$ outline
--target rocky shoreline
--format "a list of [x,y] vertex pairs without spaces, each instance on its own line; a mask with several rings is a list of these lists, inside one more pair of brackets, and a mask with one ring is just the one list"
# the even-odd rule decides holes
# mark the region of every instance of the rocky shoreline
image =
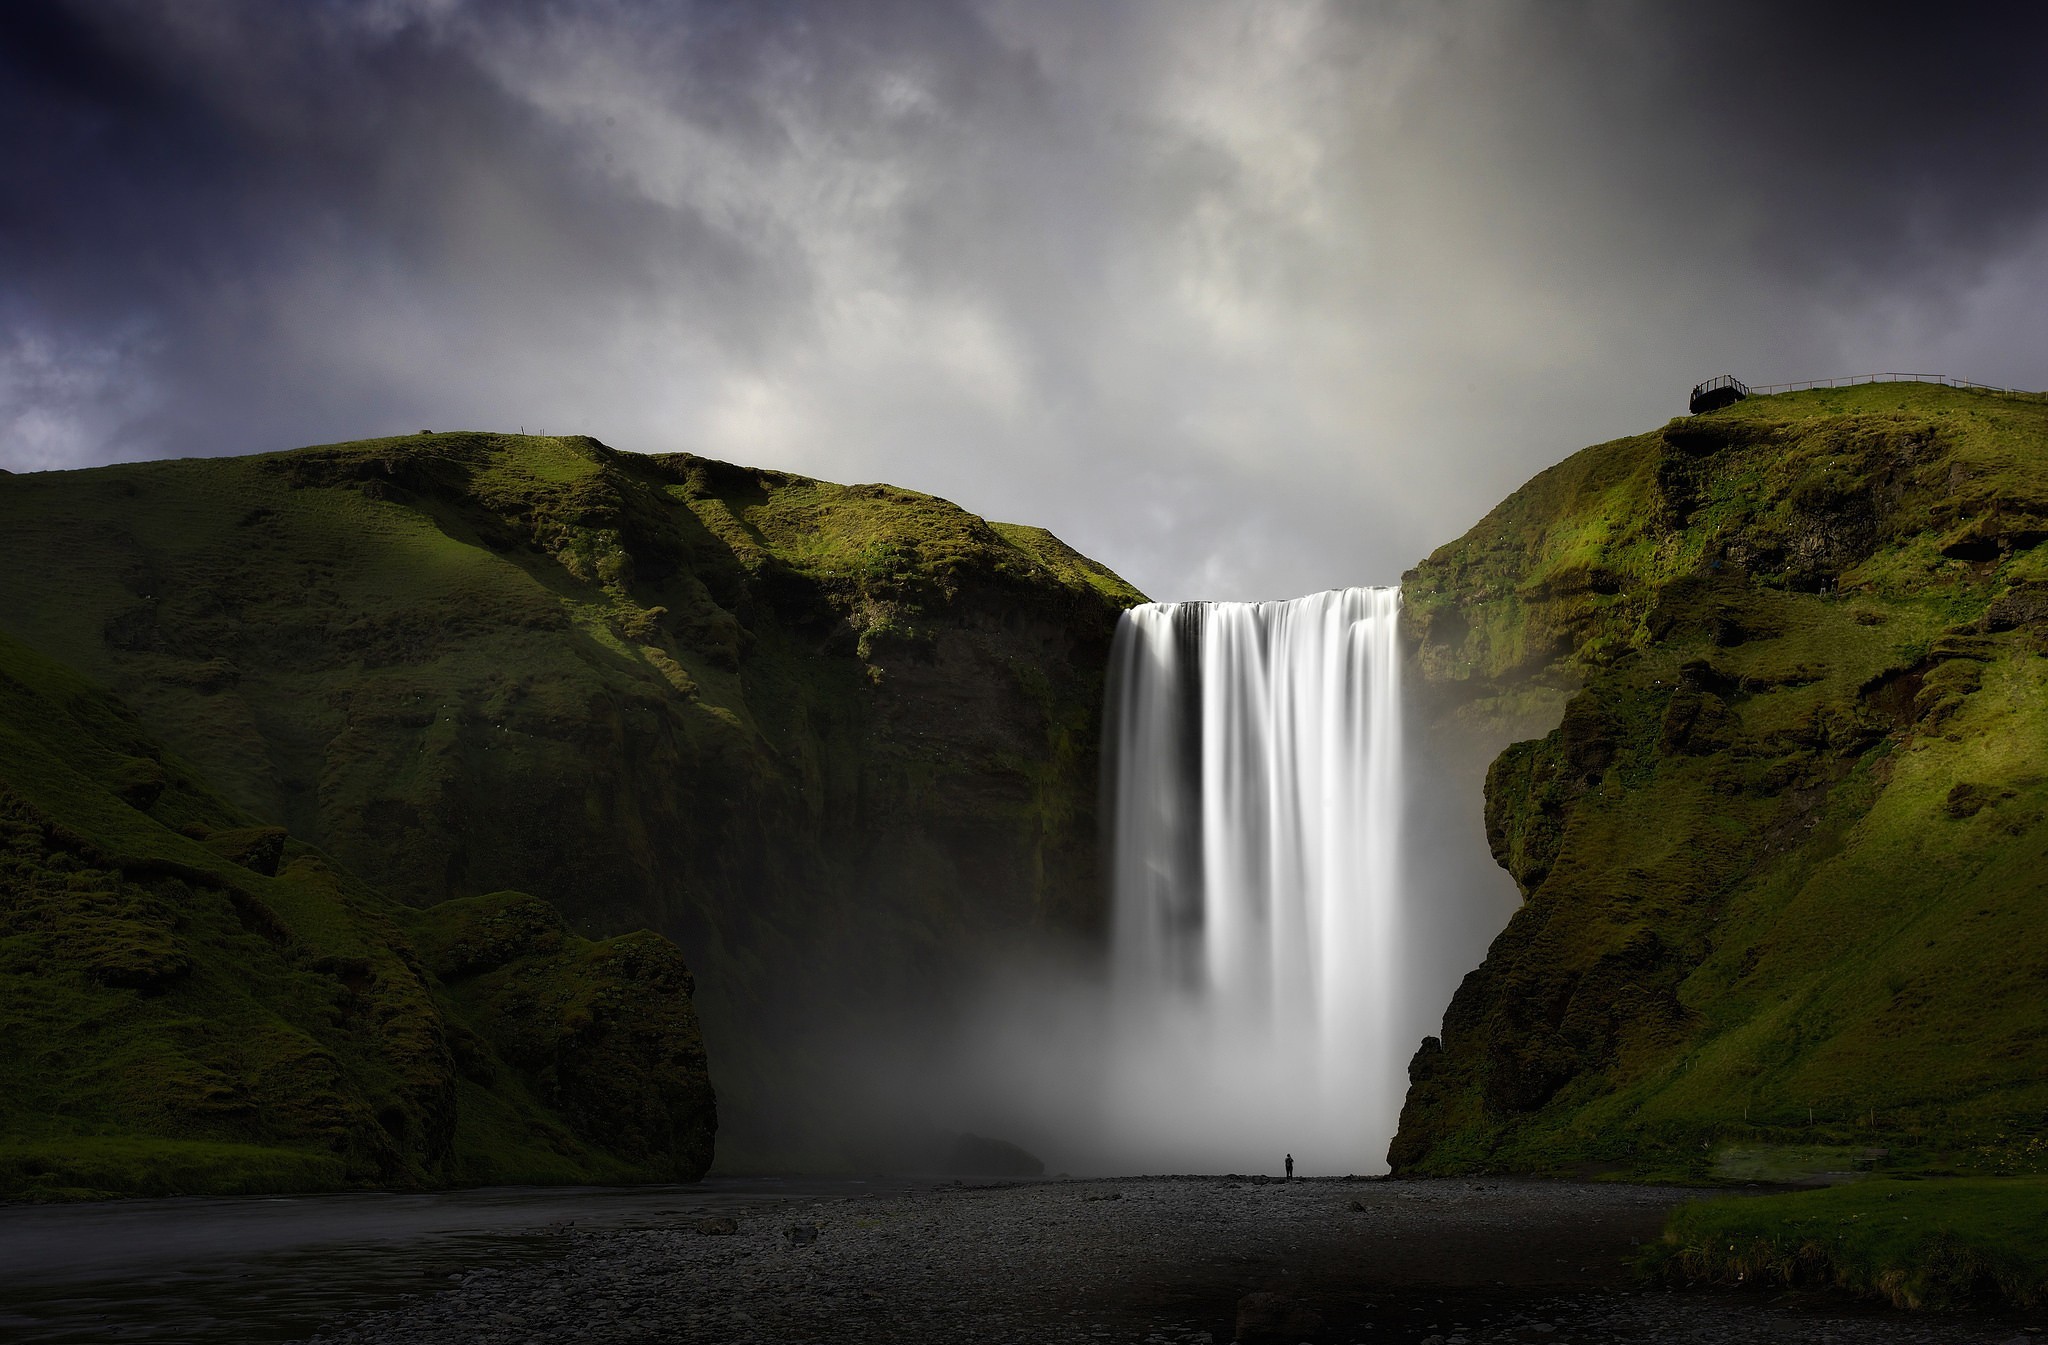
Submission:
[[1636,1250],[1690,1190],[1594,1183],[1170,1177],[936,1189],[823,1202],[769,1202],[652,1229],[565,1231],[565,1254],[553,1263],[468,1272],[428,1299],[317,1333],[319,1345],[581,1342],[1143,1342],[1147,1345],[1218,1345],[1226,1341],[1394,1341],[1457,1345],[1485,1342],[1878,1342],[1923,1345],[2040,1339],[2041,1323],[2007,1318],[1910,1317],[1819,1295],[1676,1293],[1640,1288],[1630,1270]]

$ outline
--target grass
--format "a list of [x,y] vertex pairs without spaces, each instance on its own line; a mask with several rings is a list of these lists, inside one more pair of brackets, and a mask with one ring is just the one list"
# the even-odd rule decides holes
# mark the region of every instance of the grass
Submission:
[[2048,1170],[2048,999],[2039,994],[2048,898],[2048,606],[2037,590],[2048,527],[2048,407],[1954,389],[1891,385],[1758,399],[1593,448],[1544,473],[1410,577],[1409,618],[1423,671],[1457,724],[1499,746],[1529,721],[1495,709],[1552,697],[1563,713],[1499,757],[1488,780],[1488,834],[1527,900],[1448,1011],[1441,1050],[1424,1054],[1395,1149],[1396,1164],[1413,1171],[1607,1171],[1715,1181],[1720,1154],[1883,1149],[1886,1169],[2016,1174]]
[[1913,1309],[2000,1306],[2035,1308],[2048,1301],[2048,1177],[1925,1181],[1877,1180],[1823,1190],[1695,1202],[1673,1213],[1663,1240],[1645,1256],[1645,1272],[1672,1282],[1752,1286],[1828,1286]]
[[32,1142],[0,1142],[0,1190],[7,1198],[40,1201],[192,1195],[215,1196],[277,1194],[336,1189],[349,1183],[344,1163],[333,1155],[297,1149],[229,1143],[165,1139],[152,1136],[118,1135],[69,1137]]

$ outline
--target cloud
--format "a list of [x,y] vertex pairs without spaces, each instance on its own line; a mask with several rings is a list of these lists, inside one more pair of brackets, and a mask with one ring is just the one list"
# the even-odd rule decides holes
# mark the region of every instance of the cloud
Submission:
[[1660,423],[1695,379],[1725,370],[1764,381],[1968,359],[1941,372],[2039,386],[2048,264],[2043,84],[2028,67],[2048,19],[2000,10],[2003,27],[1885,10],[1664,5],[958,2],[493,4],[440,0],[294,6],[119,1],[0,9],[0,111],[12,128],[0,188],[0,458],[15,468],[221,452],[454,425],[587,431],[625,448],[683,448],[846,480],[894,480],[998,517],[1044,523],[1161,597],[1264,597],[1393,577],[1529,475],[1581,444]]

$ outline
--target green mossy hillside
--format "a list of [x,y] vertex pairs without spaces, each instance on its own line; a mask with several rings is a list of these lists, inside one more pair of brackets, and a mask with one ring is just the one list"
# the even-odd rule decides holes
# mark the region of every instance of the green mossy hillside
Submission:
[[276,824],[413,907],[515,889],[542,897],[585,939],[654,928],[682,947],[718,1073],[726,1152],[766,1163],[828,1162],[837,1101],[801,1093],[843,1059],[850,1007],[943,1016],[943,993],[985,946],[1034,928],[1092,933],[1100,919],[1093,816],[1101,675],[1118,612],[1142,596],[1039,529],[988,523],[942,500],[882,485],[843,486],[695,457],[621,454],[587,438],[433,433],[252,457],[145,463],[0,480],[0,628],[106,686],[242,812]]
[[[413,912],[371,890],[277,828],[254,826],[151,740],[130,713],[73,674],[0,636],[0,1199],[428,1186],[489,1180],[553,1181],[695,1177],[708,1165],[715,1110],[678,954],[647,934],[594,945],[562,937],[500,940],[493,948],[494,992],[481,999],[451,970],[449,990],[421,960],[479,923],[467,910]],[[579,1034],[603,1038],[621,1000],[635,1036],[612,1034],[610,1095],[585,1101],[561,1082],[547,1052]],[[625,1115],[665,1124],[621,1125]],[[650,1042],[647,1022],[668,1034]]]
[[2043,1170],[2048,1096],[2048,615],[2048,404],[1924,385],[1892,384],[1755,399],[1583,452],[1543,474],[1408,577],[1406,614],[1424,678],[1472,731],[1549,730],[1500,753],[1487,776],[1488,840],[1526,899],[1419,1054],[1391,1160],[1399,1171],[1619,1171],[1710,1178],[1738,1151],[1831,1144],[1876,1153],[1876,1166],[2016,1173]]

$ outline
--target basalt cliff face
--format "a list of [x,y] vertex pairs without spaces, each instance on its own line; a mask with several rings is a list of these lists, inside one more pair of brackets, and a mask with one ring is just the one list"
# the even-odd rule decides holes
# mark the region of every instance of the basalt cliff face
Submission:
[[[938,499],[882,486],[844,487],[692,457],[624,455],[585,438],[428,434],[247,458],[152,463],[0,480],[0,629],[117,695],[143,731],[239,817],[273,825],[393,904],[422,977],[442,987],[453,1015],[489,1018],[508,1072],[545,1082],[549,1115],[595,1143],[633,1152],[688,1107],[626,1056],[684,1057],[699,1047],[659,1005],[694,995],[719,1092],[722,1149],[776,1163],[837,1161],[826,1097],[835,1057],[866,1019],[937,1010],[980,953],[1026,931],[1092,934],[1099,920],[1093,807],[1101,675],[1118,611],[1141,596],[1040,529],[988,523]],[[604,1049],[557,1049],[590,1015],[623,1025]],[[629,1100],[608,1095],[619,1077],[645,1085]],[[593,984],[642,987],[607,999]]]
[[1582,452],[1538,477],[1407,577],[1405,619],[1441,732],[1502,748],[1486,775],[1486,837],[1525,899],[1411,1065],[1412,1086],[1390,1157],[1400,1172],[1619,1170],[1738,1176],[1747,1155],[1809,1145],[1852,1163],[2007,1170],[2040,1168],[2048,1091],[2048,548],[2048,404],[1926,385],[1889,384],[1761,398]]

